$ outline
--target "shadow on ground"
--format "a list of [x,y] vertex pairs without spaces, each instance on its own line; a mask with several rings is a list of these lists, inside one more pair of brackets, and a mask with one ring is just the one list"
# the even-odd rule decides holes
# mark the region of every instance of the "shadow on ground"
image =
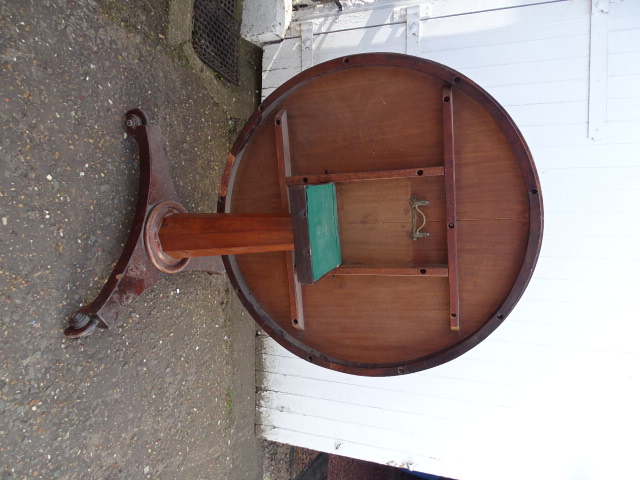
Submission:
[[240,87],[211,82],[211,75],[191,59],[183,34],[170,44],[170,16],[165,1],[7,0],[0,5],[0,221],[0,270],[2,349],[0,356],[0,478],[123,479],[246,479],[261,478],[261,449],[254,435],[254,324],[229,293],[227,277],[184,273],[165,279],[140,297],[118,328],[97,331],[93,336],[76,341],[63,338],[64,320],[98,293],[120,254],[131,221],[136,200],[138,169],[136,146],[122,126],[125,111],[140,106],[163,131],[173,180],[185,207],[192,212],[214,211],[217,187],[231,139],[255,106],[260,53],[244,43]]

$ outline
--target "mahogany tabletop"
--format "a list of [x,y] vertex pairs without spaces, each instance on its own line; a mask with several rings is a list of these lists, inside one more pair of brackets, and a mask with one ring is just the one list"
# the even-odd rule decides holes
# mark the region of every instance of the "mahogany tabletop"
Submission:
[[[234,144],[220,190],[219,213],[276,214],[288,209],[282,193],[296,185],[335,184],[342,264],[311,284],[291,283],[296,261],[290,252],[268,252],[224,257],[225,267],[235,289],[251,316],[281,345],[309,362],[339,371],[370,376],[403,374],[430,368],[456,358],[482,341],[502,323],[517,303],[532,276],[542,240],[543,220],[542,195],[532,156],[523,137],[505,109],[469,78],[441,64],[405,55],[379,53],[340,58],[312,67],[283,84],[257,108]],[[292,317],[297,310],[304,322]]]

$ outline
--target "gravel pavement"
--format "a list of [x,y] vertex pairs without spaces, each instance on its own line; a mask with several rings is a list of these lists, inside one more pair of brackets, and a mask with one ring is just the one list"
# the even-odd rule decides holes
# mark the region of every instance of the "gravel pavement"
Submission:
[[215,212],[216,192],[231,140],[255,106],[260,51],[242,44],[240,87],[229,86],[198,63],[188,45],[189,32],[172,30],[174,21],[188,27],[189,1],[133,0],[3,0],[0,4],[0,270],[1,309],[0,396],[0,479],[262,479],[262,446],[255,437],[254,323],[234,299],[225,276],[183,272],[167,278],[145,292],[131,307],[126,321],[111,330],[98,330],[87,339],[69,340],[61,334],[66,318],[97,295],[120,254],[133,216],[139,171],[135,141],[124,133],[123,118],[126,110],[140,106],[163,131],[172,176],[184,206],[191,212]]

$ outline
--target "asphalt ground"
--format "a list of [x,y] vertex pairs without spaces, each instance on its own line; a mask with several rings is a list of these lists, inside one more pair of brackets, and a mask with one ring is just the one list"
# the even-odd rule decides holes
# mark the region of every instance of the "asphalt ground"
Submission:
[[264,447],[254,434],[255,396],[255,324],[239,306],[224,275],[180,272],[161,281],[134,302],[121,324],[79,340],[66,339],[62,332],[67,318],[98,294],[120,254],[130,227],[137,198],[139,167],[136,144],[122,126],[126,110],[141,107],[163,132],[171,174],[183,205],[191,212],[214,212],[218,184],[232,139],[257,104],[260,66],[260,50],[242,43],[240,86],[230,85],[200,64],[190,48],[190,1],[149,0],[5,0],[0,3],[0,317],[0,479],[145,479],[262,479]]

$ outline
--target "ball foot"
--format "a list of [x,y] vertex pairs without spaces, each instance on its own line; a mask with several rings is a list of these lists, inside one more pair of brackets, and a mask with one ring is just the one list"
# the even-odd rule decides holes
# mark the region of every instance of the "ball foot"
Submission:
[[65,335],[71,338],[79,338],[88,336],[92,334],[99,322],[98,318],[94,315],[78,312],[73,315],[69,320],[69,326],[64,330]]

